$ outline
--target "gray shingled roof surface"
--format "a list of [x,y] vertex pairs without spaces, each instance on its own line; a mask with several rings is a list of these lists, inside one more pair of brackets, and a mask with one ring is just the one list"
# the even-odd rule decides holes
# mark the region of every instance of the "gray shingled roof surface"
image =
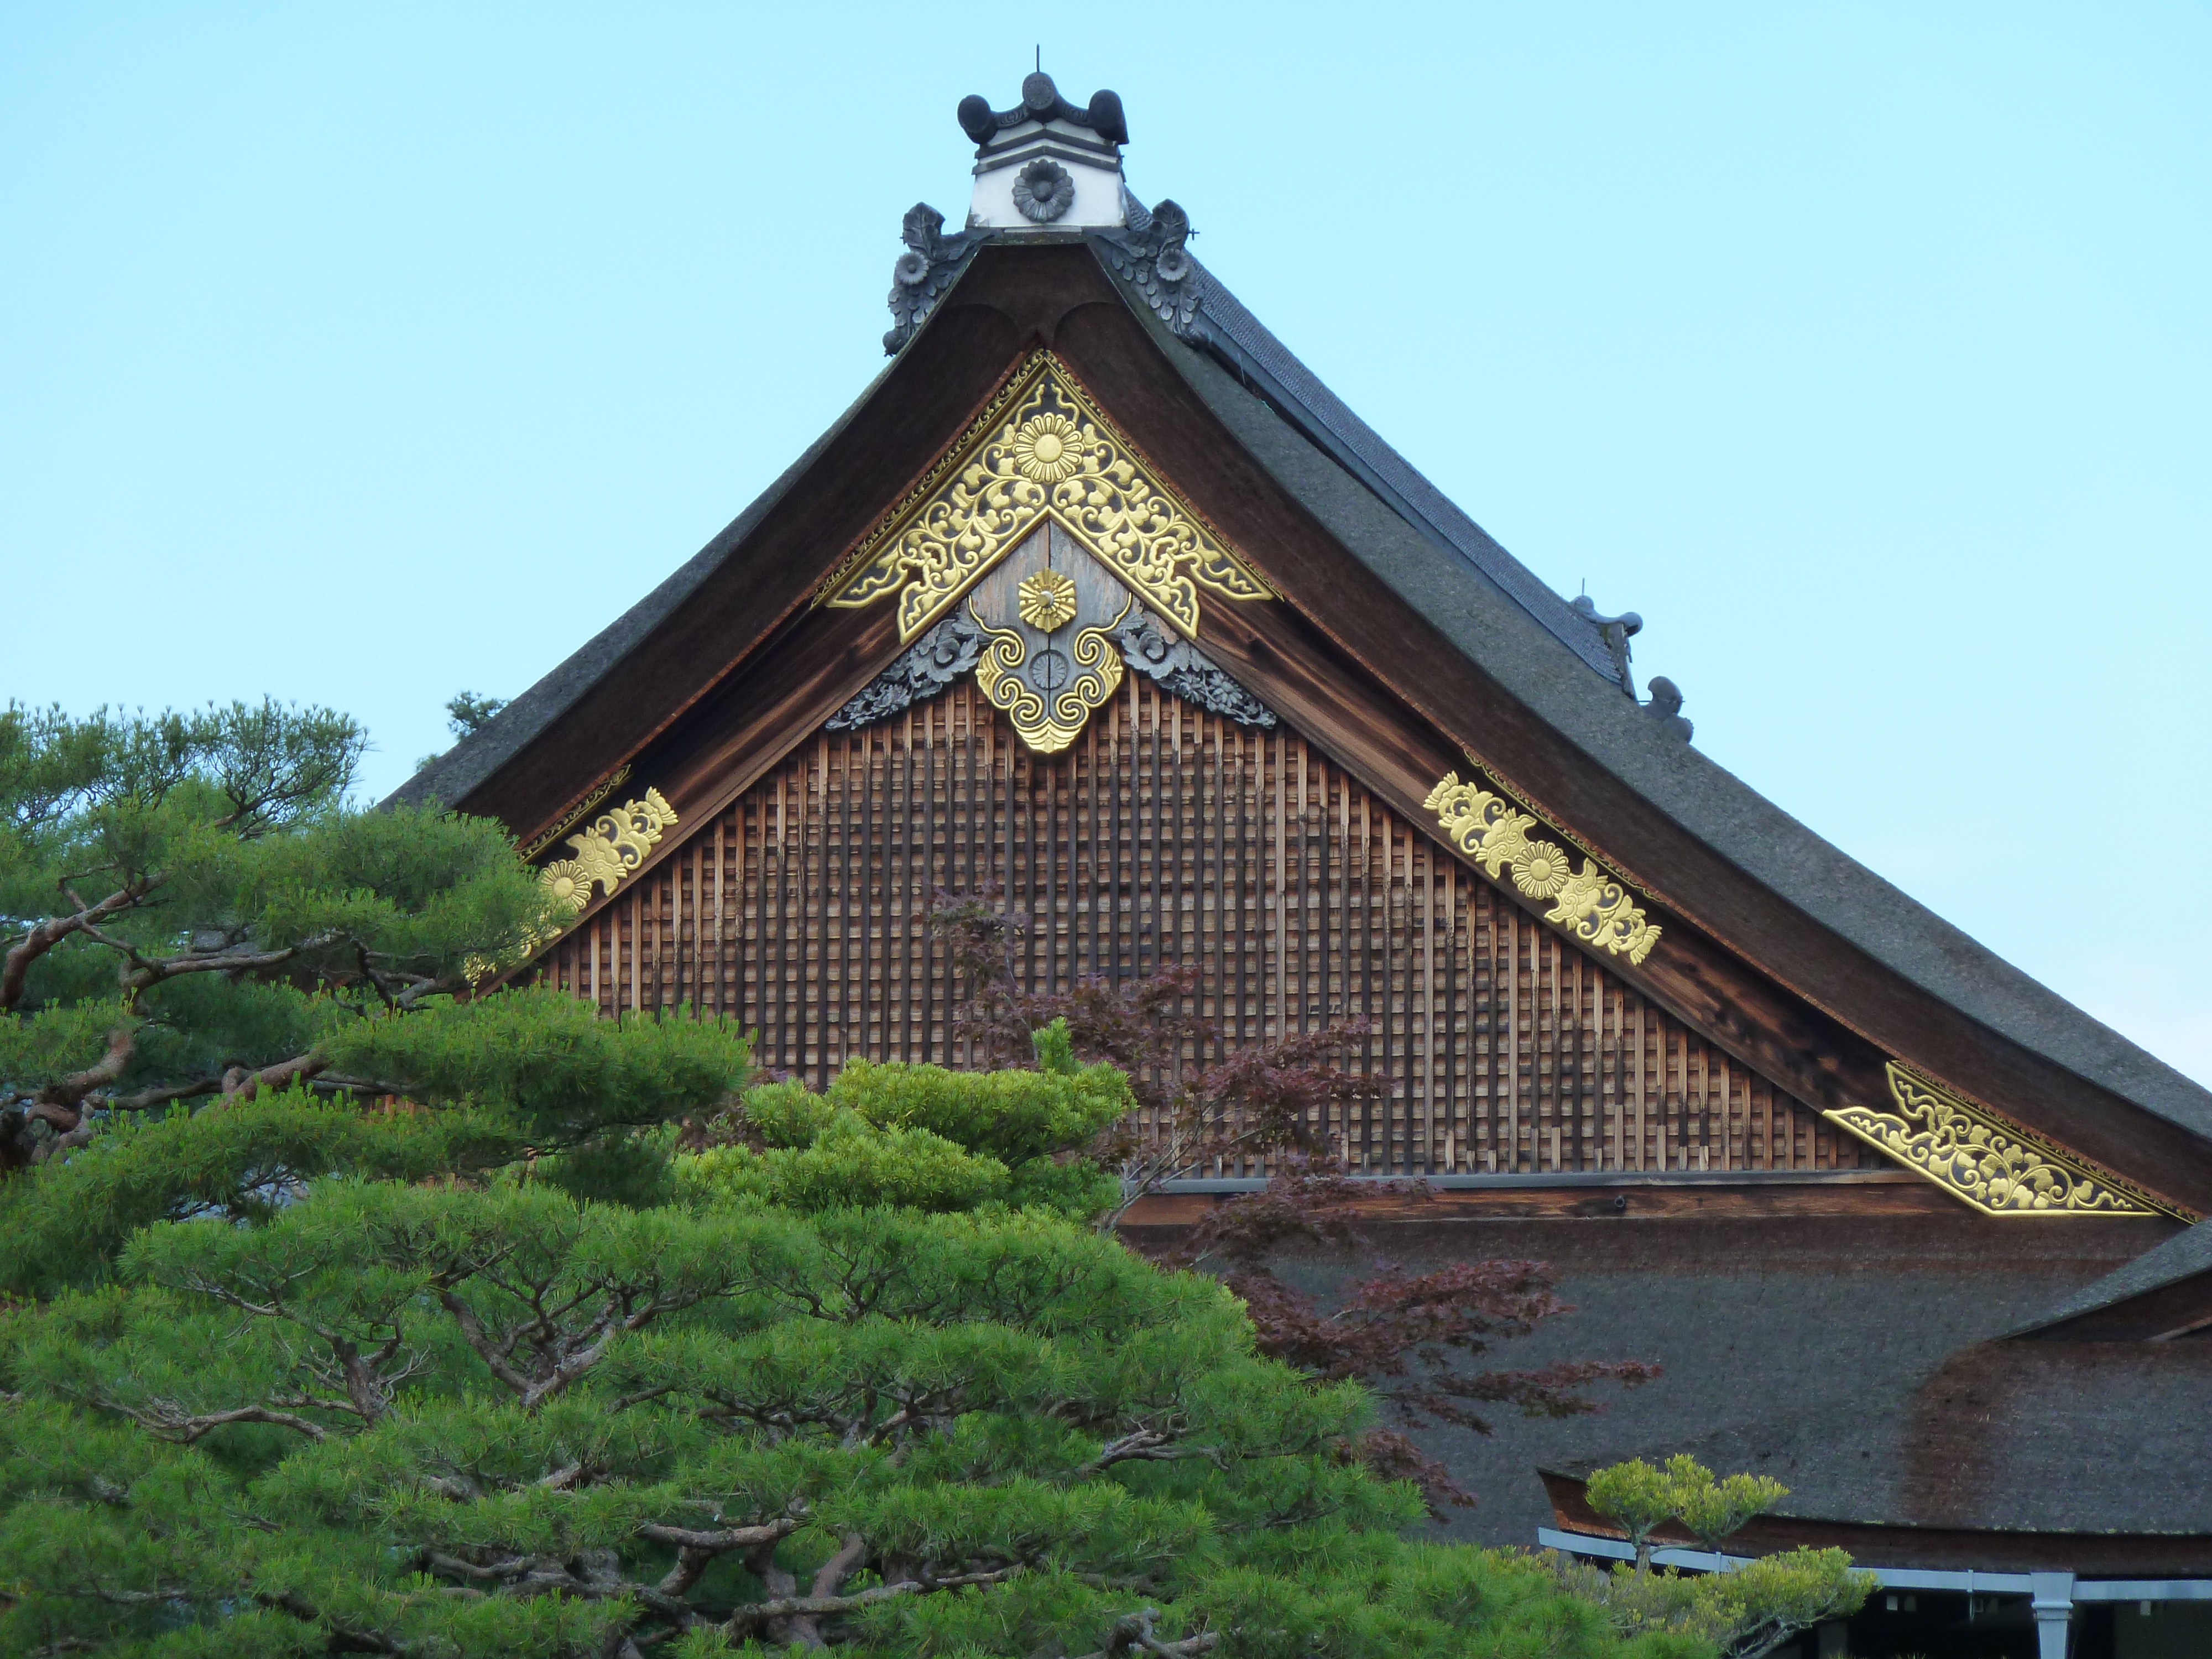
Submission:
[[2173,1237],[2040,1313],[2013,1334],[2023,1334],[2108,1308],[2212,1270],[2212,1222],[2203,1222]]
[[1293,420],[1303,414],[1307,433],[1410,524],[1462,556],[1476,571],[1518,605],[1607,682],[1620,686],[1620,677],[1595,625],[1574,610],[1397,453],[1259,322],[1202,264],[1194,259],[1192,280],[1200,286],[1200,312],[1243,360],[1240,365],[1280,389]]
[[[1717,1471],[1767,1473],[1790,1487],[1783,1516],[1876,1525],[2154,1534],[2212,1532],[2212,1482],[2203,1479],[2203,1425],[2212,1410],[2212,1342],[2073,1344],[1997,1340],[2011,1328],[2132,1255],[2157,1224],[1989,1223],[1962,1211],[1956,1216],[1601,1218],[1475,1218],[1371,1224],[1370,1249],[1412,1274],[1475,1259],[1544,1260],[1572,1311],[1485,1354],[1482,1362],[1516,1370],[1573,1361],[1634,1359],[1658,1363],[1662,1375],[1640,1388],[1592,1387],[1596,1415],[1528,1419],[1504,1406],[1482,1408],[1491,1435],[1414,1425],[1413,1438],[1481,1499],[1449,1522],[1454,1535],[1492,1544],[1527,1544],[1554,1519],[1536,1468],[1580,1475],[1624,1458],[1688,1452]],[[1374,1269],[1356,1254],[1288,1250],[1270,1266],[1328,1307]]]

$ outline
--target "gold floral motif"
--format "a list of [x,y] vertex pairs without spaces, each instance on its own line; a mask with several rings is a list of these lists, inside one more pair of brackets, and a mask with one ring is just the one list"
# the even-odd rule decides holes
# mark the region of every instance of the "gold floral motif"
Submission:
[[[580,915],[589,905],[595,884],[611,895],[622,880],[638,867],[666,827],[678,822],[678,815],[656,789],[648,787],[643,799],[632,800],[599,818],[587,832],[568,838],[577,856],[553,860],[538,870],[538,883],[556,902]],[[565,926],[529,933],[512,952],[496,959],[474,955],[463,963],[464,974],[472,987],[512,971],[562,936]],[[629,775],[626,764],[598,787],[568,817],[568,823]],[[566,823],[535,840],[523,855],[526,858],[547,844]]]
[[659,842],[666,826],[678,823],[678,815],[656,789],[648,787],[642,799],[635,799],[598,818],[587,831],[568,838],[575,856],[555,861],[541,869],[538,881],[579,913],[589,904],[594,884],[611,895],[626,876],[640,867],[650,849]]
[[1510,861],[1511,878],[1520,891],[1532,897],[1552,897],[1562,890],[1571,875],[1571,862],[1562,850],[1547,842],[1525,842]]
[[1824,1116],[1985,1214],[1996,1216],[2073,1213],[2130,1215],[2178,1214],[2171,1206],[1953,1094],[1893,1060],[1886,1067],[1895,1110],[1855,1106],[1824,1110]]
[[1022,621],[1046,634],[1054,632],[1078,614],[1077,586],[1072,577],[1060,571],[1048,568],[1035,572],[1018,584],[1018,612]]
[[1571,856],[1555,843],[1528,833],[1539,825],[1534,816],[1514,809],[1498,794],[1460,780],[1454,771],[1439,782],[1424,802],[1453,846],[1494,878],[1509,879],[1527,897],[1553,900],[1543,920],[1565,927],[1574,937],[1641,965],[1662,932],[1634,901],[1631,890],[1588,856],[1578,871],[1572,870]]
[[[1031,659],[1023,636],[1014,630],[994,629],[981,617],[971,600],[968,611],[989,641],[975,664],[976,683],[992,705],[1006,714],[1018,735],[1034,750],[1050,754],[1067,748],[1091,714],[1120,686],[1124,672],[1122,659],[1110,635],[1129,612],[1128,603],[1106,628],[1085,628],[1077,633],[1066,655],[1049,647]],[[1054,665],[1057,673],[1039,675],[1040,666]]]
[[1200,588],[1238,602],[1273,598],[1272,591],[1152,474],[1103,417],[1052,354],[1040,352],[925,485],[870,534],[825,591],[822,603],[854,609],[896,593],[901,641],[911,641],[939,618],[981,575],[1049,518],[1130,586],[1186,637],[1197,637]]
[[588,866],[577,860],[560,860],[546,866],[540,872],[539,884],[548,888],[553,897],[576,911],[580,911],[588,904],[593,879]]
[[1031,418],[1016,432],[1010,447],[1016,468],[1027,480],[1054,485],[1073,476],[1080,467],[1077,454],[1083,435],[1073,422],[1059,414],[1044,414]]

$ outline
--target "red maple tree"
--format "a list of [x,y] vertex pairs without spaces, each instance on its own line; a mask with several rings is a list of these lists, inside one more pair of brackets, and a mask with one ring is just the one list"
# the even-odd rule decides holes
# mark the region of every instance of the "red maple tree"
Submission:
[[[1340,1255],[1368,1247],[1356,1218],[1377,1196],[1425,1203],[1433,1196],[1425,1182],[1351,1179],[1327,1144],[1328,1108],[1379,1092],[1372,1080],[1341,1063],[1346,1049],[1366,1034],[1364,1022],[1348,1022],[1225,1048],[1219,1027],[1202,1015],[1203,974],[1194,964],[1170,964],[1119,988],[1090,976],[1065,992],[1035,994],[1023,986],[1016,957],[1029,918],[1001,906],[995,884],[974,893],[939,892],[925,919],[945,946],[963,988],[953,1030],[974,1063],[988,1068],[1030,1060],[1036,1034],[1061,1020],[1076,1059],[1109,1061],[1127,1073],[1140,1110],[1092,1151],[1123,1175],[1122,1200],[1100,1224],[1114,1227],[1138,1200],[1221,1160],[1268,1157],[1274,1168],[1265,1190],[1226,1197],[1161,1255],[1163,1261],[1215,1273],[1245,1302],[1260,1350],[1319,1381],[1362,1380],[1408,1425],[1433,1421],[1487,1435],[1479,1405],[1515,1406],[1526,1415],[1562,1417],[1601,1410],[1583,1389],[1604,1380],[1633,1387],[1660,1374],[1644,1361],[1571,1361],[1528,1370],[1482,1369],[1473,1363],[1495,1343],[1528,1334],[1542,1322],[1569,1312],[1545,1263],[1523,1259],[1463,1262],[1419,1274],[1384,1261],[1329,1308],[1278,1276],[1270,1264],[1286,1251],[1323,1249]],[[1440,1519],[1443,1504],[1475,1501],[1401,1430],[1376,1428],[1346,1451],[1387,1478],[1417,1480]]]

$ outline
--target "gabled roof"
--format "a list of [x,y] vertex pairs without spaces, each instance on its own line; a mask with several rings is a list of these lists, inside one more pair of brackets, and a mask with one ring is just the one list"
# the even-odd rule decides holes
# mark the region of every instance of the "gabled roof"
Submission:
[[[2191,1333],[2212,1322],[2212,1222],[2203,1222],[2169,1239],[2093,1284],[2084,1286],[2015,1331],[2014,1335],[2039,1334],[2056,1338],[2135,1338]],[[2158,1295],[2182,1287],[2195,1293],[2185,1297]]]
[[[1157,349],[1144,371],[1194,405],[1174,419],[1211,421],[1371,582],[1372,617],[1338,611],[1313,618],[1427,719],[1507,775],[1540,807],[1701,928],[1887,1052],[1908,1057],[2000,1107],[2033,1099],[2035,1127],[2124,1169],[2168,1168],[2199,1207],[2212,1207],[2212,1095],[2010,965],[1774,806],[1626,696],[1625,664],[1598,623],[1558,598],[1362,422],[1194,260],[1171,304],[1162,301],[1158,270],[1129,257],[1131,237],[1093,234],[1087,244],[1109,286]],[[920,397],[909,363],[958,362],[970,340],[1050,342],[1059,313],[1036,289],[1083,282],[1066,259],[1085,244],[1031,238],[963,245],[959,276],[888,368],[817,442],[704,550],[478,732],[394,793],[515,815],[500,799],[504,775],[550,743],[555,726],[598,698],[630,694],[641,664],[667,689],[691,672],[696,698],[745,649],[805,608],[800,584],[824,577],[842,548],[823,547],[820,572],[791,574],[754,545],[761,527],[816,478],[880,398]],[[789,593],[720,660],[686,668],[666,641],[694,623],[686,601],[761,580],[770,569]],[[980,282],[979,305],[999,307],[994,332],[961,313]],[[541,828],[562,802],[538,800],[519,834]],[[578,792],[626,756],[593,756]]]

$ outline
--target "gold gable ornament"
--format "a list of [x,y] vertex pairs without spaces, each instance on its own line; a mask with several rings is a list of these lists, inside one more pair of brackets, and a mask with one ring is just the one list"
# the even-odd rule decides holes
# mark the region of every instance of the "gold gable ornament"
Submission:
[[1563,927],[1577,939],[1641,965],[1661,935],[1662,928],[1650,921],[1627,885],[1587,855],[1577,872],[1569,854],[1556,843],[1528,833],[1540,823],[1533,815],[1515,809],[1497,793],[1461,780],[1455,770],[1438,782],[1424,802],[1454,848],[1495,879],[1510,879],[1519,892],[1530,898],[1553,901],[1543,920]]
[[[1112,633],[1129,614],[1127,603],[1109,627],[1084,628],[1075,634],[1066,653],[1049,645],[1032,653],[1020,632],[992,627],[970,602],[969,613],[989,641],[975,665],[977,684],[991,704],[1004,712],[1025,744],[1041,753],[1059,752],[1072,743],[1092,713],[1121,685],[1124,671],[1122,659]],[[1063,622],[1073,616],[1073,605],[1060,615]]]
[[2082,1214],[2126,1216],[2172,1215],[2194,1218],[1960,1097],[1893,1060],[1886,1066],[1894,1110],[1855,1106],[1823,1110],[1826,1118],[1932,1182],[1981,1213],[1991,1216]]
[[665,828],[678,822],[678,815],[656,789],[648,787],[642,799],[635,799],[598,818],[586,832],[568,837],[575,856],[556,860],[542,868],[538,880],[579,914],[589,905],[595,884],[611,895],[623,878],[641,866],[651,848],[659,842]]
[[1200,589],[1234,602],[1271,599],[1273,591],[1164,484],[1103,416],[1052,353],[1037,352],[918,487],[870,532],[817,599],[833,607],[860,609],[896,593],[900,641],[911,641],[948,611],[975,581],[1048,520],[1057,525],[1189,640],[1199,636]]
[[[588,907],[595,884],[610,895],[625,877],[641,866],[647,854],[659,842],[666,826],[678,823],[678,815],[656,789],[648,787],[642,799],[635,799],[598,818],[588,831],[568,838],[576,856],[553,861],[539,869],[538,881],[556,901],[579,914]],[[463,964],[465,976],[473,988],[496,976],[510,973],[562,936],[566,924],[544,933],[528,933],[513,951],[500,957],[471,957]],[[629,775],[627,763],[601,782],[562,822],[521,850],[525,860],[544,848],[561,830],[568,828]]]

